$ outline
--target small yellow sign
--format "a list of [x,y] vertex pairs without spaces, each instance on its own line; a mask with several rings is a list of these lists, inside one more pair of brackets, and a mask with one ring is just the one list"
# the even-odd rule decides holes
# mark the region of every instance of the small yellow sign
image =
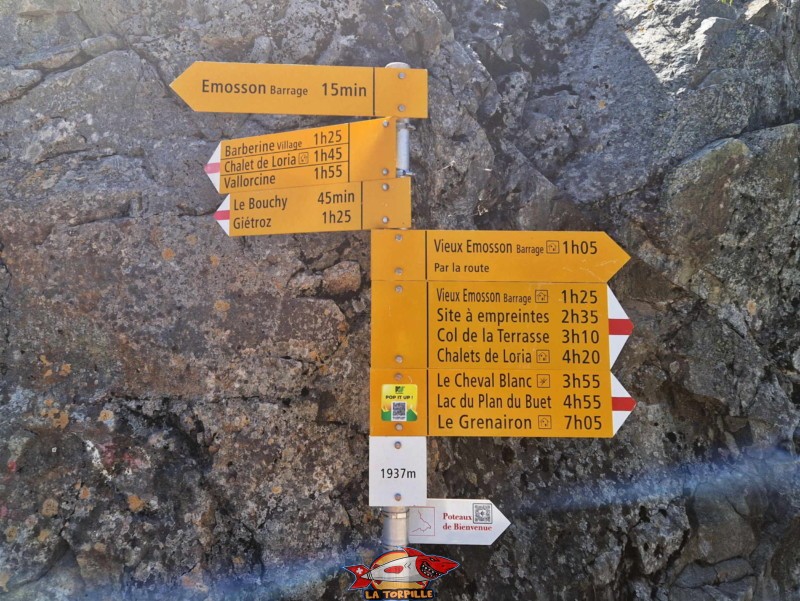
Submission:
[[607,285],[595,283],[562,284],[526,282],[462,282],[374,281],[372,288],[372,366],[378,368],[439,368],[454,367],[544,370],[563,369],[593,369],[610,367],[609,321]]
[[382,228],[408,228],[411,224],[411,203],[410,178],[405,177],[384,181],[360,182],[284,189],[233,193],[228,196],[214,216],[229,236],[245,236],[356,230]]
[[519,282],[428,282],[428,366],[433,367],[500,367],[518,369],[548,369],[609,367],[609,331],[607,289],[606,284],[554,284]]
[[577,370],[547,371],[452,369],[440,370],[429,371],[428,395],[429,435],[442,436],[579,437],[601,438],[613,436],[611,376],[609,370],[587,371]]
[[408,118],[426,118],[428,114],[427,70],[365,67],[205,62],[199,61],[194,63],[172,82],[171,87],[194,111],[210,112],[315,115],[364,116],[392,116]]
[[[486,231],[449,231],[415,230],[398,235],[387,232],[372,232],[372,280],[480,281],[606,282],[631,258],[605,232]],[[420,256],[424,257],[423,264],[418,261]]]
[[329,184],[392,179],[396,177],[396,127],[394,118],[384,118],[339,125],[222,141],[205,167],[206,172],[218,191],[222,193],[288,188]]
[[[428,400],[427,387],[427,369],[370,369],[370,433],[374,436],[426,436],[428,432],[427,415]],[[407,421],[393,421],[385,419],[391,407],[384,399],[384,391],[386,386],[404,386],[407,392],[413,388],[416,392],[416,404],[414,411],[417,420]]]
[[[384,369],[372,368],[371,373],[371,394],[370,433],[374,436],[483,436],[603,438],[614,436],[614,411],[631,410],[632,401],[628,398],[616,399],[609,369],[575,370],[451,369]],[[417,386],[417,421],[391,421],[391,405],[386,402],[384,391],[396,385]]]

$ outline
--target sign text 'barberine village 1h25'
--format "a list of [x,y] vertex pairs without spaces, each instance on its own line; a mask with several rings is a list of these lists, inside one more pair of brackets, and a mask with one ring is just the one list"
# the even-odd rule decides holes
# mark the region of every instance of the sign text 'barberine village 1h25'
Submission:
[[[363,591],[365,599],[426,599],[436,596],[428,585],[459,566],[451,559],[425,554],[407,544],[490,545],[510,523],[489,499],[431,499],[427,497],[427,436],[481,436],[605,438],[614,436],[637,404],[610,371],[633,327],[607,283],[630,257],[603,232],[412,230],[408,118],[428,118],[427,72],[397,62],[384,68],[367,67],[194,62],[171,84],[174,91],[195,111],[371,117],[365,120],[221,141],[204,169],[217,191],[226,195],[214,217],[228,236],[244,236],[371,230],[372,290],[371,329],[369,505],[384,507],[384,546],[394,549],[377,557],[371,564],[345,567],[355,578],[349,589]],[[394,529],[402,521],[400,539],[387,537],[387,526]]]

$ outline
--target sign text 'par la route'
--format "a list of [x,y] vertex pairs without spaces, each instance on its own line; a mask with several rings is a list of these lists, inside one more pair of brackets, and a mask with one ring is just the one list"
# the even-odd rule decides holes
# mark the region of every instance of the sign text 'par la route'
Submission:
[[329,184],[392,179],[396,177],[397,147],[396,119],[386,118],[221,141],[204,169],[218,192],[227,193],[289,188]]
[[393,116],[405,118],[426,118],[428,114],[428,94],[427,71],[422,69],[396,68],[205,62],[199,61],[192,64],[172,82],[171,87],[193,110],[204,112],[312,115],[351,116]]
[[[414,256],[414,244],[392,253],[386,251],[416,232],[373,232],[373,302],[371,394],[371,431],[373,435],[609,437],[614,435],[635,404],[609,371],[633,326],[604,280],[624,263],[627,256],[605,234],[585,232],[428,232],[416,241],[422,252]],[[576,257],[581,250],[603,264],[602,268]],[[547,255],[548,242],[554,254],[566,254],[566,266]],[[451,270],[435,269],[446,260]],[[499,281],[485,281],[486,274],[494,275]],[[541,274],[548,274],[551,281],[540,282]],[[443,251],[444,241],[453,250]],[[467,256],[472,248],[478,258]],[[461,267],[453,277],[453,265]]]

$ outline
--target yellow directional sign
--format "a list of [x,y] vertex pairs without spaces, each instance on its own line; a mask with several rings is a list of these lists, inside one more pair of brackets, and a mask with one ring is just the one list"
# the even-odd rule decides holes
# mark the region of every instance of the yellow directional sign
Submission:
[[394,118],[386,118],[223,141],[218,146],[205,168],[206,172],[218,191],[222,193],[286,188],[395,178],[396,174],[396,127]]
[[[522,436],[557,437],[609,437],[613,435],[611,375],[607,368],[596,372],[561,371],[432,370],[429,377],[429,434],[441,436]],[[586,388],[576,388],[575,383],[588,384]]]
[[587,437],[596,438],[611,437],[635,404],[608,370],[526,370],[466,369],[372,369],[371,374],[371,393],[378,396],[383,389],[416,390],[414,420],[395,418],[411,414],[406,400],[410,395],[395,395],[380,407],[373,401],[371,415],[371,435],[435,436]]
[[[630,258],[605,232],[481,231],[439,231],[417,230],[397,234],[390,232],[372,232],[372,280],[390,280],[487,281],[607,282]],[[403,274],[397,277],[397,269]]]
[[408,118],[426,118],[428,114],[427,70],[339,66],[195,62],[171,83],[171,87],[193,110],[204,112],[357,116],[392,116]]
[[411,193],[410,178],[404,177],[391,180],[349,183],[307,187],[233,193],[226,197],[214,217],[229,236],[241,236],[338,231],[385,228],[407,228],[411,226]]
[[612,437],[635,407],[635,402],[609,371],[632,329],[631,321],[605,283],[629,258],[604,232],[577,232],[383,231],[372,232],[371,429],[372,436],[479,436]]
[[406,282],[374,281],[372,289],[373,316],[372,327],[372,365],[376,367],[437,368],[451,367],[525,369],[541,370],[610,368],[610,325],[606,284],[591,283],[565,284],[518,282]]

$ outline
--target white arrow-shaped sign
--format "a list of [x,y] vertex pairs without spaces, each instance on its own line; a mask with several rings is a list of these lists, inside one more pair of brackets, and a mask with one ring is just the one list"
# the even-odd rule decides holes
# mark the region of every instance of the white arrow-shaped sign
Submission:
[[633,324],[625,312],[618,300],[609,287],[607,296],[608,300],[609,334],[610,358],[610,367],[613,366],[622,349],[632,332],[633,328]]
[[408,519],[408,539],[410,544],[448,544],[471,545],[491,545],[509,525],[509,521],[491,501],[484,499],[428,499],[427,505],[410,507]]

